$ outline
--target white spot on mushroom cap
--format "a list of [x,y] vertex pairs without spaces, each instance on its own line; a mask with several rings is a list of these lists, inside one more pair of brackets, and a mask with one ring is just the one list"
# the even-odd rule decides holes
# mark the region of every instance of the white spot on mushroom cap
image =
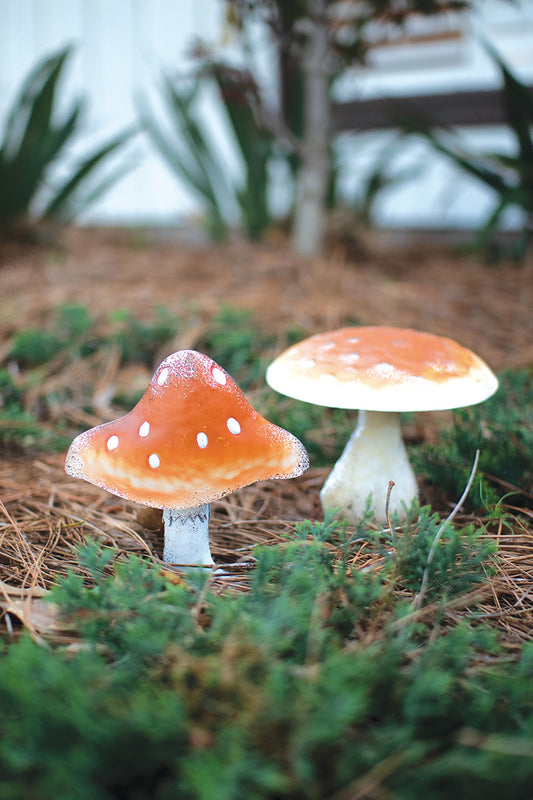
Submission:
[[207,435],[203,432],[199,432],[197,435],[197,442],[198,446],[202,449],[206,448],[208,444],[208,439]]
[[141,438],[145,438],[149,435],[150,431],[150,424],[148,421],[144,421],[141,425],[139,429],[138,433]]
[[212,370],[212,374],[214,379],[218,384],[222,385],[226,385],[227,381],[226,375],[222,369],[216,366]]
[[354,351],[353,353],[339,354],[339,361],[346,364],[352,364],[356,362],[360,359],[360,355]]
[[373,367],[372,372],[380,377],[389,377],[395,374],[396,371],[394,366],[392,364],[385,362],[380,362]]
[[114,450],[118,447],[119,443],[119,437],[116,435],[111,435],[107,441],[106,446],[109,451],[113,451]]
[[230,433],[235,435],[241,433],[241,426],[239,422],[235,418],[231,417],[227,419],[227,427]]
[[160,459],[158,455],[155,453],[151,453],[148,459],[149,466],[153,468],[155,468],[154,469],[160,466]]
[[164,367],[160,372],[157,378],[157,382],[160,386],[163,385],[166,381],[168,377],[169,372],[169,368],[168,367]]

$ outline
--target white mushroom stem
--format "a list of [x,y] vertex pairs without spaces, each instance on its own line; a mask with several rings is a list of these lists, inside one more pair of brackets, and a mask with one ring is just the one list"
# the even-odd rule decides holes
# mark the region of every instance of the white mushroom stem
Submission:
[[360,411],[357,425],[343,452],[321,490],[320,497],[323,509],[335,510],[338,517],[353,524],[362,517],[367,506],[367,498],[372,495],[371,507],[374,511],[376,520],[380,524],[386,524],[387,495],[390,481],[395,482],[390,494],[389,513],[397,512],[405,519],[404,504],[410,506],[412,500],[418,496],[417,484],[402,438],[399,413],[390,412]]
[[200,506],[182,509],[163,509],[163,518],[165,530],[163,560],[168,563],[186,566],[210,567],[214,565],[210,550],[208,529],[210,514],[210,507],[208,503]]

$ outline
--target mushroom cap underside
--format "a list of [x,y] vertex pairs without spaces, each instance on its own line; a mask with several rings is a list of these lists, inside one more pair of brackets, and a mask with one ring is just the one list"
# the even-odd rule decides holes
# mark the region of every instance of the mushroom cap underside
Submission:
[[450,409],[479,403],[493,394],[498,386],[497,378],[483,360],[471,351],[451,339],[413,330],[383,326],[351,327],[315,335],[289,348],[274,360],[267,370],[267,381],[276,391],[299,400],[331,407],[381,411],[416,411]]
[[307,451],[296,437],[265,419],[254,410],[230,376],[208,357],[193,351],[181,351],[162,362],[144,395],[134,409],[124,416],[86,431],[74,439],[68,451],[65,468],[68,474],[84,479],[121,497],[146,505],[164,508],[188,508],[208,503],[258,480],[295,477],[303,473],[309,465]]

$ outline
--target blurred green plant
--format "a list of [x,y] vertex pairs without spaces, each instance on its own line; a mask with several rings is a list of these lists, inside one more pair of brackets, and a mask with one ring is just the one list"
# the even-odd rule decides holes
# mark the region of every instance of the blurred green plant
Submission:
[[[172,128],[171,132],[165,132],[143,98],[139,104],[140,115],[144,126],[163,158],[176,174],[191,188],[204,204],[205,226],[210,237],[216,241],[224,239],[228,234],[230,223],[228,213],[237,206],[240,213],[240,222],[247,237],[252,240],[260,238],[270,224],[268,167],[273,154],[273,138],[257,120],[258,90],[250,73],[244,70],[231,69],[223,64],[205,61],[187,85],[164,75],[162,83],[162,96]],[[198,108],[198,100],[202,90],[214,88],[219,92],[232,131],[235,152],[240,158],[243,175],[242,180],[233,180],[225,166],[225,158],[218,145],[208,136],[209,125]]]
[[[376,202],[380,199],[382,194],[391,188],[397,188],[404,183],[418,176],[422,171],[423,167],[418,164],[413,164],[400,168],[394,166],[406,145],[405,138],[402,136],[398,136],[388,141],[386,145],[377,152],[370,169],[360,180],[354,197],[345,200],[354,213],[356,222],[364,227],[371,227],[373,223]],[[340,199],[334,205],[341,205]]]
[[209,355],[229,372],[243,390],[247,390],[263,381],[268,348],[275,339],[259,330],[254,323],[252,313],[248,310],[223,305],[198,343],[198,348]]
[[201,119],[196,108],[196,102],[202,82],[197,78],[187,87],[177,88],[168,76],[164,76],[162,83],[162,95],[172,127],[172,133],[165,133],[148,106],[145,100],[140,101],[140,114],[142,123],[162,157],[171,168],[199,198],[204,203],[204,220],[207,233],[215,241],[221,241],[226,237],[228,230],[224,205],[224,199],[228,194],[228,179],[213,145],[208,139]]
[[180,320],[166,308],[158,305],[154,310],[154,319],[147,322],[140,321],[130,311],[123,309],[118,309],[110,314],[110,321],[113,327],[113,331],[109,338],[110,342],[118,346],[120,351],[120,358],[122,363],[142,363],[149,368],[154,368],[154,359],[160,352],[164,345],[174,338],[179,328]]
[[504,213],[510,208],[517,208],[521,213],[523,222],[509,249],[509,255],[520,260],[526,255],[533,233],[533,91],[517,78],[492,46],[485,42],[485,47],[500,70],[502,82],[502,101],[508,127],[515,140],[514,153],[509,154],[498,152],[476,153],[468,150],[460,134],[451,129],[435,124],[432,120],[410,115],[408,121],[403,120],[402,125],[409,133],[415,133],[424,137],[434,149],[448,158],[458,167],[483,183],[495,192],[498,198],[494,208],[478,231],[473,246],[491,256],[499,252],[496,237]]
[[20,386],[7,369],[0,369],[0,447],[23,448],[46,448],[54,450],[61,449],[71,440],[66,438],[62,430],[51,430],[43,425],[35,413],[25,407],[26,390]]
[[241,186],[236,185],[234,189],[241,215],[246,236],[251,240],[258,240],[267,230],[272,220],[269,204],[269,166],[274,154],[274,136],[265,129],[258,119],[260,104],[259,90],[250,72],[229,67],[219,62],[209,62],[203,68],[206,75],[212,77],[218,87],[242,162],[244,173],[244,178]]
[[20,367],[29,368],[44,365],[63,352],[71,358],[82,358],[94,351],[96,344],[91,333],[94,321],[86,307],[75,303],[67,303],[59,306],[55,311],[50,322],[46,326],[39,328],[25,328],[16,333],[8,352],[8,359],[16,362]]
[[94,175],[108,158],[122,147],[134,131],[121,133],[83,158],[59,185],[51,186],[50,169],[79,133],[82,104],[79,100],[72,104],[61,121],[57,121],[56,100],[58,84],[73,48],[67,47],[39,62],[24,80],[22,87],[9,112],[0,148],[0,228],[27,232],[38,222],[66,223],[104,193],[129,167],[119,166],[95,183]]
[[[372,792],[399,798],[501,797],[501,786],[510,800],[525,800],[530,790],[533,768],[530,756],[533,737],[533,648],[525,644],[520,659],[512,660],[500,649],[494,630],[455,615],[443,625],[441,613],[414,618],[405,591],[390,591],[400,569],[359,570],[353,566],[357,551],[375,535],[364,521],[352,532],[330,520],[303,523],[281,546],[256,548],[256,565],[247,593],[211,592],[205,575],[189,575],[185,580],[171,581],[158,567],[136,557],[122,558],[90,541],[79,552],[81,571],[60,580],[51,597],[69,629],[77,632],[77,640],[68,646],[38,644],[25,635],[15,640],[0,639],[0,744],[1,798],[38,796],[42,800],[63,797],[84,800],[100,797],[206,800],[347,797],[372,778]],[[442,569],[436,569],[432,585],[443,614],[450,586]],[[482,577],[481,562],[463,560],[464,588]],[[428,541],[440,521],[426,515]],[[454,548],[443,542],[443,549],[451,564]]]
[[454,410],[453,415],[453,426],[442,431],[439,442],[433,445],[426,444],[409,451],[416,471],[425,474],[434,483],[441,487],[448,497],[459,498],[469,473],[475,451],[480,450],[479,468],[471,491],[464,506],[473,509],[495,506],[502,495],[515,492],[512,503],[519,505],[533,494],[533,462],[531,456],[533,449],[533,378],[529,370],[505,372],[499,376],[500,384],[498,391],[490,398],[480,405]]
[[0,446],[61,450],[68,445],[72,436],[60,414],[51,422],[50,408],[57,409],[66,398],[57,388],[49,391],[41,387],[47,383],[46,378],[59,373],[73,362],[91,356],[97,348],[99,343],[93,329],[94,321],[86,307],[75,303],[67,303],[57,307],[52,315],[41,328],[23,328],[15,334],[5,354],[6,368],[0,368]]

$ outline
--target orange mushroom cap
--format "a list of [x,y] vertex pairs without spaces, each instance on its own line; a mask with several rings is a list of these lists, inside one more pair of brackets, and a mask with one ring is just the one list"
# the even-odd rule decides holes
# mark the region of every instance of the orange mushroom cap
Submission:
[[207,356],[192,350],[184,350],[171,354],[160,364],[143,396],[134,408],[124,416],[86,431],[75,438],[68,451],[65,468],[68,474],[84,479],[121,497],[149,506],[165,508],[188,508],[205,504],[259,480],[296,477],[304,472],[309,464],[307,452],[299,440],[290,433],[266,420],[255,411],[230,375]]
[[447,409],[470,405],[483,401],[495,392],[499,383],[491,370],[476,354],[451,339],[420,331],[384,326],[350,327],[315,335],[289,348],[276,358],[267,371],[267,382],[276,390],[291,397],[319,405],[375,411],[415,411]]

